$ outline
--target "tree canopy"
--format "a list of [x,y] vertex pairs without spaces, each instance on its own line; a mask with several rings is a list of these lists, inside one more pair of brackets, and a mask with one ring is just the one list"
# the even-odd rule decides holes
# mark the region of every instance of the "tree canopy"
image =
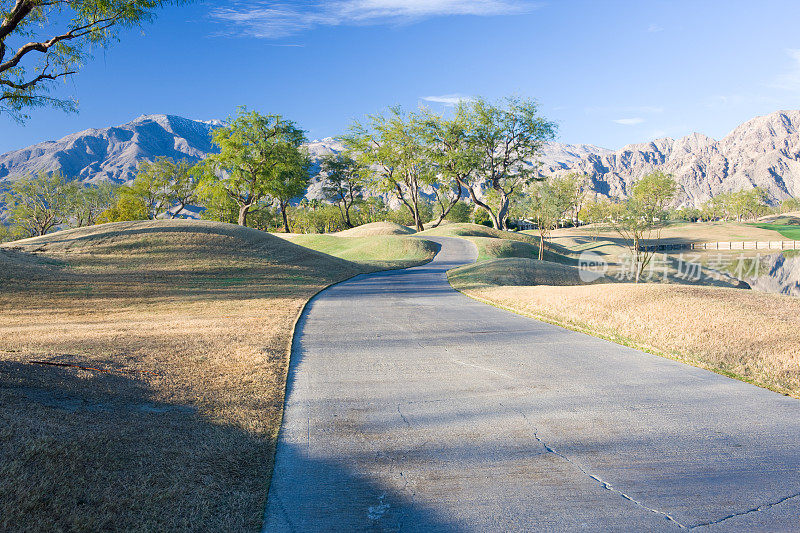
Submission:
[[545,143],[555,137],[556,124],[539,116],[537,101],[510,97],[496,104],[481,98],[460,102],[451,118],[428,114],[426,125],[429,137],[435,145],[435,159],[441,172],[457,181],[468,193],[473,203],[486,211],[496,229],[507,229],[507,221],[511,200],[522,187],[535,179],[537,160]]
[[263,115],[241,107],[236,118],[229,119],[227,126],[212,131],[212,141],[220,151],[204,159],[205,174],[201,184],[202,192],[207,196],[224,194],[239,206],[238,221],[239,225],[247,225],[247,216],[250,211],[264,208],[267,200],[272,201],[305,172],[307,177],[307,157],[301,153],[301,146],[306,140],[304,132],[293,122],[275,114]]
[[424,118],[418,113],[404,111],[399,107],[392,107],[387,114],[369,115],[366,124],[357,121],[351,125],[349,133],[342,138],[349,151],[353,153],[359,164],[366,168],[370,169],[368,183],[374,190],[391,194],[408,209],[413,219],[413,223],[418,231],[424,230],[420,209],[420,194],[423,188],[434,183],[436,176],[435,166],[427,156],[423,131],[425,124]]
[[[634,279],[638,283],[644,269],[650,262],[660,237],[660,232],[668,219],[667,205],[674,197],[677,191],[677,185],[672,175],[657,171],[643,177],[634,185],[630,197],[622,203],[612,205],[609,215],[613,227],[626,242],[630,252]],[[650,240],[649,247],[643,247],[643,240]]]
[[153,19],[156,8],[173,3],[181,3],[180,0],[3,0],[0,4],[0,112],[19,122],[28,118],[26,110],[37,107],[50,106],[69,111],[76,110],[77,102],[73,99],[65,99],[51,95],[55,82],[78,72],[82,64],[91,56],[93,51],[105,47],[119,39],[121,29],[140,26]]

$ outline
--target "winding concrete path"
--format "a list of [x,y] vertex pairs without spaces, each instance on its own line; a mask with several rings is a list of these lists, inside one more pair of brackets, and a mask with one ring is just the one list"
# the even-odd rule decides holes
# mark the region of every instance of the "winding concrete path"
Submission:
[[466,240],[441,238],[442,249],[431,264],[411,269],[362,276],[328,289],[314,299],[302,318],[291,361],[287,400],[265,520],[265,531],[678,531],[682,529],[754,531],[800,531],[800,401],[703,370],[492,308],[453,291],[446,281],[445,270],[474,260],[475,250]]

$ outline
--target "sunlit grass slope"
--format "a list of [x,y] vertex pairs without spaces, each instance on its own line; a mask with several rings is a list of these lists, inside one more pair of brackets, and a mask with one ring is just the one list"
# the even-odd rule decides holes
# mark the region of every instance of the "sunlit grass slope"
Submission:
[[413,237],[394,235],[375,235],[356,237],[343,237],[336,235],[307,234],[292,237],[290,242],[336,257],[362,265],[367,269],[377,270],[382,269],[405,268],[431,260],[438,251],[439,246],[431,241]]
[[[439,236],[463,238],[469,240],[475,244],[478,250],[478,262],[500,258],[519,258],[534,259],[538,258],[539,244],[539,238],[525,233],[498,230],[481,225],[468,223],[452,223],[418,233],[420,237],[429,236]],[[555,250],[546,248],[544,256],[547,261],[567,263],[571,264],[576,262]]]
[[414,229],[394,222],[381,221],[377,222],[369,223],[336,233],[335,235],[345,237],[362,237],[380,235],[406,235],[416,233]]
[[492,259],[456,268],[448,272],[448,277],[451,283],[459,290],[473,290],[481,288],[513,285],[517,286],[526,285],[580,285],[585,283],[581,278],[579,269],[558,263],[527,258],[514,257],[509,258]]

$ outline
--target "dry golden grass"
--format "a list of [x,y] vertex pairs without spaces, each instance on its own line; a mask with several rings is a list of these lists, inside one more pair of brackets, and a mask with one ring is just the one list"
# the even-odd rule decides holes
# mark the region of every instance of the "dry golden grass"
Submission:
[[[683,223],[673,224],[664,228],[661,233],[662,241],[669,242],[764,241],[785,240],[777,231],[762,229],[746,223],[726,222],[701,222],[699,223]],[[593,239],[608,240],[615,242],[619,240],[619,235],[610,227],[591,225],[578,227],[558,229],[552,232],[552,237],[557,241],[562,238],[572,238],[576,237]]]
[[608,284],[573,286],[494,286],[477,284],[467,276],[457,276],[451,271],[450,279],[454,286],[471,296],[514,311],[642,349],[745,380],[800,398],[800,301],[796,298],[727,288],[654,284]]
[[[319,253],[261,232],[215,222],[160,221],[110,224],[10,244],[21,250],[0,249],[0,530],[93,531],[106,529],[243,531],[260,529],[282,406],[292,326],[305,302],[325,285],[371,269]],[[86,367],[44,365],[36,361]]]

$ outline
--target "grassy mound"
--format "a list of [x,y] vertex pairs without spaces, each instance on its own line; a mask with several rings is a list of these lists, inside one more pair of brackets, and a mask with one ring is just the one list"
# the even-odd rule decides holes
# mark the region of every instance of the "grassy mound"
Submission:
[[[774,231],[779,233],[783,238],[791,240],[800,240],[800,225],[792,221],[788,221],[780,222],[776,221],[775,223],[765,223],[753,224],[753,226],[761,229]],[[780,240],[780,237],[774,238],[771,240]]]
[[433,242],[413,237],[393,235],[376,235],[357,237],[343,237],[335,235],[323,235],[310,234],[293,237],[290,242],[339,258],[362,265],[366,268],[382,269],[404,268],[431,260],[438,251],[439,246]]
[[222,223],[177,220],[117,223],[60,232],[6,244],[0,254],[0,442],[0,530],[16,529],[24,523],[41,530],[260,530],[282,407],[293,322],[308,299],[325,286],[364,271],[364,267],[255,230]]
[[[581,271],[577,268],[562,264],[525,258],[502,258],[484,261],[456,268],[448,272],[448,278],[453,287],[459,290],[471,290],[489,287],[506,286],[531,286],[536,285],[559,286],[582,285],[587,283],[580,278]],[[604,278],[596,282],[611,281]]]
[[467,237],[476,245],[479,254],[478,261],[482,261],[501,258],[523,258],[534,259],[538,258],[538,247],[526,242],[490,237]]
[[507,239],[535,244],[536,240],[533,236],[513,232],[503,231],[477,224],[469,223],[451,223],[423,231],[418,234],[422,236],[467,237],[480,237],[502,239]]
[[[478,250],[478,262],[500,258],[517,258],[534,259],[538,258],[539,238],[531,234],[498,230],[481,225],[469,223],[452,223],[420,232],[418,236],[438,236],[464,238],[474,243]],[[546,248],[544,256],[546,261],[574,264],[575,260],[565,255]],[[547,246],[552,247],[552,242]]]
[[416,233],[414,229],[392,222],[383,221],[370,223],[336,233],[335,235],[342,237],[363,237],[381,235],[407,235]]
[[759,218],[758,222],[762,223],[784,225],[791,226],[789,225],[800,226],[800,211],[795,211],[786,213],[767,215]]

